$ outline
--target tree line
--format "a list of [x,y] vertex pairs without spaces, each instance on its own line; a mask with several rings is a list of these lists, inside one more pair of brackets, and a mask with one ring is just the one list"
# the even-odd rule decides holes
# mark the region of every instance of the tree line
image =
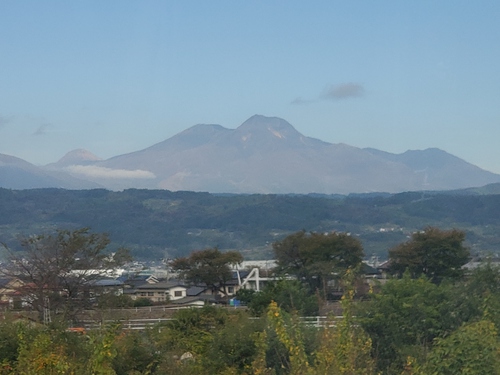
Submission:
[[75,191],[59,189],[16,190],[0,189],[2,240],[12,247],[18,247],[17,234],[38,233],[46,228],[78,228],[91,226],[95,231],[110,233],[113,247],[126,246],[137,259],[157,259],[184,256],[194,249],[213,247],[225,250],[261,249],[268,256],[272,255],[270,244],[301,228],[319,232],[332,231],[354,233],[361,239],[366,253],[386,257],[387,249],[405,240],[408,234],[427,225],[443,228],[458,227],[467,231],[467,240],[477,250],[498,251],[500,243],[500,221],[497,213],[500,209],[500,194],[470,195],[453,192],[436,193],[428,192],[350,196],[234,195],[223,196],[205,193],[140,190],[113,192],[102,189]]

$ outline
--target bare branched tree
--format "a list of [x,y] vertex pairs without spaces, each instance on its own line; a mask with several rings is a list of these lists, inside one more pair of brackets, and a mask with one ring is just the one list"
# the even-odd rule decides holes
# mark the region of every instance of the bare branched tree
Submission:
[[130,259],[127,249],[119,249],[115,254],[109,254],[106,250],[110,242],[108,235],[91,233],[88,227],[76,230],[58,230],[53,234],[45,234],[21,238],[22,251],[12,251],[5,246],[8,255],[9,261],[3,272],[6,276],[16,278],[22,282],[18,290],[22,296],[24,302],[29,304],[43,316],[43,311],[49,308],[62,313],[65,319],[74,319],[77,312],[89,305],[88,287],[94,280],[110,274],[114,270]]

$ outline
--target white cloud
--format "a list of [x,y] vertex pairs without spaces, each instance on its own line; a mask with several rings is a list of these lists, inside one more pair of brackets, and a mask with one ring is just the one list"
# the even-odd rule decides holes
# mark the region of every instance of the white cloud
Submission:
[[144,170],[135,170],[115,169],[97,166],[87,165],[72,165],[65,168],[68,171],[72,173],[82,175],[91,178],[99,178],[122,179],[151,179],[156,177],[154,173]]

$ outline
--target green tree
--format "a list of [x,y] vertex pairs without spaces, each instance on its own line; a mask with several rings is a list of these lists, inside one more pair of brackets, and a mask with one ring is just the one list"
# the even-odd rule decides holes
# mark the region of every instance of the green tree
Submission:
[[112,366],[117,375],[142,374],[147,374],[154,370],[158,360],[158,356],[154,344],[148,335],[150,332],[142,332],[134,330],[130,330],[117,336],[114,345],[114,349],[116,352],[116,356],[112,360]]
[[231,266],[239,264],[243,261],[242,255],[236,251],[221,252],[216,248],[210,248],[208,249],[192,252],[189,256],[178,258],[172,261],[171,265],[172,269],[179,272],[182,278],[193,284],[204,284],[211,288],[214,293],[218,291],[225,295],[227,282],[232,279],[232,275]]
[[89,301],[87,291],[90,282],[101,277],[120,266],[130,258],[126,249],[119,249],[114,255],[106,251],[110,241],[108,235],[91,233],[88,227],[75,230],[58,230],[53,234],[45,234],[27,237],[21,240],[23,251],[19,252],[8,251],[9,257],[9,262],[4,272],[9,276],[19,278],[23,284],[18,291],[25,297],[25,301],[30,302],[34,309],[42,313],[46,308],[55,309],[63,313],[64,318],[74,318],[75,313],[88,305]]
[[411,240],[401,244],[389,250],[390,270],[395,274],[401,275],[407,268],[414,278],[421,275],[425,275],[435,282],[439,282],[444,278],[459,278],[463,275],[462,266],[469,260],[470,254],[469,249],[463,245],[465,238],[465,232],[456,229],[444,231],[433,227],[428,227],[423,231],[417,232],[412,235]]
[[[141,298],[134,300],[128,295],[120,294],[122,295],[117,295],[112,292],[106,293],[100,295],[96,298],[97,306],[100,309],[124,308],[135,306],[135,303]],[[147,297],[146,299],[151,302]]]
[[260,292],[256,292],[243,289],[238,291],[236,297],[246,304],[251,312],[255,315],[261,315],[265,312],[272,301],[275,301],[280,308],[287,312],[294,312],[302,316],[316,315],[319,309],[318,298],[315,294],[311,294],[308,287],[304,285],[298,280],[278,280],[278,281],[267,283]]
[[273,300],[269,306],[267,313],[267,319],[271,328],[276,335],[280,343],[283,345],[287,352],[286,361],[282,366],[287,368],[287,373],[291,375],[302,375],[313,374],[306,351],[301,327],[296,314],[286,316]]
[[462,282],[456,284],[454,294],[455,315],[459,317],[461,322],[467,322],[486,317],[496,325],[500,325],[500,268],[493,263],[486,262],[486,263],[470,271]]
[[[296,374],[325,375],[329,374],[360,375],[371,375],[375,373],[375,363],[371,355],[371,340],[361,327],[353,313],[355,273],[348,269],[343,279],[343,283],[345,287],[342,299],[343,317],[340,321],[331,318],[323,328],[307,329],[295,313],[289,314],[280,308],[275,301],[271,302],[267,312],[268,330],[265,336],[271,338],[275,335],[276,341],[268,340],[266,347],[269,352],[279,353],[279,356],[270,356],[274,361],[268,361],[267,368],[272,367],[277,374]],[[314,345],[309,344],[310,333],[314,333]],[[260,369],[264,367],[261,362]],[[256,360],[260,357],[256,356]]]
[[413,280],[407,272],[402,279],[392,279],[382,286],[380,293],[373,295],[371,300],[366,302],[360,302],[357,313],[361,325],[371,338],[373,346],[373,354],[377,361],[378,369],[387,374],[400,374],[408,356],[415,357],[420,360],[431,347],[435,338],[453,331],[462,323],[455,304],[455,291],[450,284],[437,285],[424,277]]
[[196,354],[204,354],[207,350],[213,339],[214,332],[224,327],[228,319],[229,314],[227,310],[208,305],[201,308],[183,309],[178,311],[174,316],[174,319],[161,327],[161,333],[158,337],[158,341],[162,351],[168,351],[180,355],[187,351]]
[[451,375],[460,374],[475,375],[492,374],[490,375],[500,374],[500,343],[495,325],[491,322],[486,320],[481,321],[468,324],[461,327],[447,337],[441,339],[437,339],[433,349],[430,353],[425,364],[419,373],[423,375],[428,374]]
[[375,374],[375,362],[371,355],[372,343],[370,338],[360,325],[353,313],[354,301],[354,294],[355,274],[349,269],[343,280],[344,288],[344,293],[341,300],[342,310],[342,317],[341,321],[333,320],[328,321],[329,326],[323,328],[320,333],[319,347],[316,352],[316,364],[315,368],[317,374],[362,375],[368,375]]
[[251,319],[247,313],[242,311],[238,311],[229,315],[223,327],[214,332],[213,339],[204,358],[204,367],[210,368],[210,373],[215,374],[220,374],[229,369],[235,370],[239,373],[247,373],[252,367],[252,363],[257,356],[258,347],[257,344],[258,334],[264,330],[265,323],[264,319]]
[[[20,342],[18,332],[20,324],[16,324],[12,316],[4,315],[2,320],[0,323],[0,365],[4,368],[10,368],[14,364],[17,359],[18,351]],[[1,370],[0,374],[4,374]]]
[[361,262],[363,258],[363,249],[360,241],[346,233],[337,233],[335,232],[326,234],[320,233],[300,231],[290,235],[280,241],[274,243],[273,247],[279,270],[283,273],[289,273],[297,276],[299,280],[303,280],[307,282],[313,290],[320,289],[326,297],[328,281],[335,279],[339,280],[344,272],[349,268],[356,268]]
[[52,342],[50,332],[44,331],[30,332],[20,331],[20,343],[18,360],[16,364],[16,373],[28,375],[61,375],[73,373],[75,369],[75,365],[67,355],[65,345]]

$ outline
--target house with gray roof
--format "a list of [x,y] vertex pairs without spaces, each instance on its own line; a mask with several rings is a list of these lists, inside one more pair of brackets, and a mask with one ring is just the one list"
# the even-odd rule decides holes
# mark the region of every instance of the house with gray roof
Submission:
[[178,280],[171,280],[167,281],[162,281],[155,283],[146,283],[136,286],[134,290],[127,293],[134,299],[143,298],[147,298],[156,303],[163,302],[174,301],[186,297],[188,287]]

